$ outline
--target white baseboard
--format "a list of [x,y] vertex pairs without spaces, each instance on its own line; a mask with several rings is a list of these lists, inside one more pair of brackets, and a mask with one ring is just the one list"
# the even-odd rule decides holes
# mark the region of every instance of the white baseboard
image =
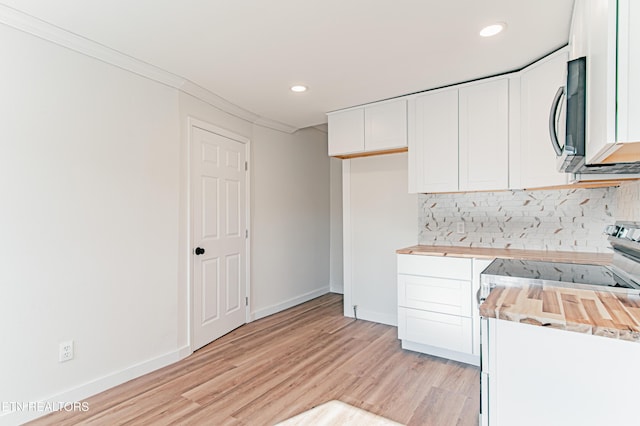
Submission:
[[326,286],[287,300],[283,302],[260,309],[251,313],[251,321],[257,320],[282,311],[313,299],[317,297],[321,296],[330,292],[330,287]]
[[423,353],[439,357],[453,360],[469,364],[476,366],[480,366],[480,356],[441,348],[405,340],[402,340],[402,349]]
[[[190,348],[187,346],[152,359],[136,364],[124,369],[96,379],[74,388],[59,393],[50,397],[37,401],[30,401],[42,406],[50,405],[55,406],[59,406],[63,403],[81,402],[90,397],[111,388],[176,362],[191,354]],[[18,425],[38,418],[50,413],[52,411],[36,411],[38,409],[28,410],[25,404],[25,409],[5,412],[0,415],[0,426],[7,425]],[[26,403],[26,401],[20,401],[20,403]],[[88,410],[92,409],[89,405]]]
[[330,286],[330,291],[333,293],[344,294],[344,287],[343,283],[331,283]]
[[[397,327],[397,320],[398,322],[397,314],[393,315],[372,311],[364,310],[359,307],[357,309],[357,318],[361,320],[375,322]],[[349,315],[344,315],[346,316],[353,317],[353,310],[351,307],[349,310]],[[347,310],[345,307],[345,313]]]
[[185,345],[177,351],[178,356],[178,360],[184,359],[185,358],[189,356],[193,353],[190,346],[189,345]]

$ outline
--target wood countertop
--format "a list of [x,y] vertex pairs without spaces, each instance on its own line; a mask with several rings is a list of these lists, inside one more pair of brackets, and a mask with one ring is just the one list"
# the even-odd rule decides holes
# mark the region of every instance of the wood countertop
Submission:
[[640,342],[640,296],[604,291],[597,291],[582,289],[565,288],[531,284],[518,286],[497,286],[493,288],[487,298],[479,307],[481,316],[584,333],[631,341]]
[[613,255],[606,253],[592,253],[560,251],[509,249],[469,247],[415,245],[397,250],[396,254],[403,254],[458,257],[469,258],[489,259],[500,258],[530,260],[551,261],[569,263],[582,263],[603,265],[611,263]]
[[[535,325],[548,327],[630,341],[640,342],[640,296],[631,295],[603,290],[599,291],[561,287],[544,284],[516,284],[509,286],[499,285],[492,289],[486,300],[479,307],[481,316]],[[509,249],[417,245],[397,250],[396,253],[402,254],[493,259],[497,258],[605,265],[611,263],[613,255],[605,253],[595,253]]]

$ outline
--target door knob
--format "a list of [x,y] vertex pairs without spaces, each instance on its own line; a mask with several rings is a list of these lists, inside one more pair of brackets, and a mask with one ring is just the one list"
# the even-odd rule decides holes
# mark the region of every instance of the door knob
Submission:
[[205,253],[205,249],[200,247],[197,247],[195,250],[195,254],[197,255],[201,255]]

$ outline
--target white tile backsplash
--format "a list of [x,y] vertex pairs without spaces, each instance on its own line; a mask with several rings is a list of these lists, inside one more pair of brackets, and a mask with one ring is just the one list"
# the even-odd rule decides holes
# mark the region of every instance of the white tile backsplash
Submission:
[[616,218],[619,220],[636,221],[640,221],[640,181],[632,181],[624,183],[619,187],[618,192],[616,211]]
[[[631,220],[640,221],[640,181],[631,181],[617,187],[584,189],[584,188],[536,191],[510,191],[444,194],[423,194],[419,196],[419,228],[418,243],[426,245],[450,245],[454,246],[597,252],[607,252],[609,245],[603,231],[606,225],[612,224],[617,220]],[[465,234],[456,234],[457,222],[465,222]]]

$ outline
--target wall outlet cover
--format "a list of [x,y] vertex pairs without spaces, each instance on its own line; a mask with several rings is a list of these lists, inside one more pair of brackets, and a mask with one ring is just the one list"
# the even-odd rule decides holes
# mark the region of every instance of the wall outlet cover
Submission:
[[59,362],[65,362],[73,359],[74,355],[74,344],[72,340],[71,341],[67,341],[59,343]]

